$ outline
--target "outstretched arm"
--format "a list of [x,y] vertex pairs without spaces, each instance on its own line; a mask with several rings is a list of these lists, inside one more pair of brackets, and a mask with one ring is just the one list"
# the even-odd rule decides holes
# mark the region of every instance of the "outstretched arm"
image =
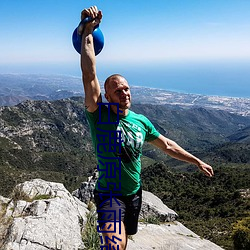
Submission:
[[98,10],[96,6],[93,6],[88,9],[84,9],[81,14],[81,20],[89,16],[94,20],[85,25],[85,27],[79,25],[78,32],[80,34],[82,34],[81,60],[82,79],[84,87],[85,95],[85,105],[86,109],[90,112],[94,112],[98,107],[97,103],[101,101],[101,92],[99,82],[96,73],[96,64],[94,48],[93,37],[92,33],[95,26],[101,22],[102,17],[102,13]]
[[150,142],[150,143],[163,150],[164,152],[172,157],[182,161],[188,162],[197,165],[198,168],[207,176],[212,177],[214,174],[213,170],[211,166],[205,163],[196,157],[185,150],[176,143],[173,141],[167,138],[162,135],[161,134],[158,138]]

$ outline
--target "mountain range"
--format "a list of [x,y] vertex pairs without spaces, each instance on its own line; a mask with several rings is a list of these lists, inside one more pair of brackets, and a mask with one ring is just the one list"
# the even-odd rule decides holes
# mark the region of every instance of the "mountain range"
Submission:
[[[67,188],[72,189],[97,166],[93,152],[89,129],[84,110],[84,99],[80,96],[66,99],[51,101],[26,101],[11,107],[6,106],[0,107],[0,159],[1,170],[4,177],[0,180],[2,191],[6,194],[20,178],[34,175],[41,178],[58,176],[60,182],[66,183]],[[132,110],[148,116],[160,133],[172,139],[192,153],[209,159],[213,154],[214,158],[220,158],[220,149],[228,147],[236,147],[240,143],[241,147],[245,147],[246,151],[235,150],[232,159],[243,158],[235,154],[244,154],[246,158],[244,161],[249,163],[249,136],[245,136],[250,126],[250,117],[230,113],[226,111],[193,107],[189,109],[175,106],[144,104],[134,104]],[[144,148],[144,161],[146,166],[157,161],[163,161],[176,168],[183,168],[181,164],[174,161],[147,143]]]
[[[131,86],[133,104],[131,110],[143,114],[149,118],[160,133],[173,140],[193,154],[214,166],[217,178],[210,182],[197,175],[192,175],[196,169],[189,164],[180,162],[167,156],[149,144],[144,144],[142,161],[143,165],[143,172],[142,177],[147,189],[156,193],[165,202],[170,202],[186,220],[190,213],[195,212],[194,207],[190,207],[188,212],[185,209],[195,203],[199,208],[203,202],[204,207],[198,211],[208,209],[206,213],[200,212],[202,219],[213,218],[220,222],[217,216],[225,216],[225,220],[213,230],[216,236],[208,236],[214,239],[229,237],[230,232],[229,228],[237,218],[244,217],[248,201],[240,200],[240,194],[238,190],[249,188],[250,174],[250,114],[249,116],[250,99],[223,97],[214,97],[179,93],[156,89],[135,86]],[[63,183],[69,191],[73,191],[92,174],[97,165],[93,151],[89,128],[84,111],[84,100],[81,79],[73,77],[28,75],[0,75],[0,195],[9,196],[14,186],[18,183],[36,178]],[[204,197],[198,192],[206,187],[209,192],[203,191],[208,196]],[[202,229],[200,235],[210,225],[206,224]],[[219,228],[226,224],[228,228]],[[213,223],[209,228],[215,228]],[[190,187],[196,185],[196,189]],[[210,235],[210,231],[205,235]]]

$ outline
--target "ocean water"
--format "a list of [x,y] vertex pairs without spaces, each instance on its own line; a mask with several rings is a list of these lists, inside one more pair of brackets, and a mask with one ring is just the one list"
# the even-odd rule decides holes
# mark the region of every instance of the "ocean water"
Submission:
[[[220,96],[239,97],[250,98],[250,61],[228,62],[184,63],[180,62],[176,63],[150,62],[138,63],[134,63],[133,60],[129,63],[116,63],[112,62],[108,63],[103,63],[99,62],[97,57],[97,71],[99,80],[104,81],[110,74],[119,73],[126,77],[130,85],[144,86],[163,89],[185,93],[189,93]],[[0,67],[0,73],[11,73],[56,74],[69,75],[79,77],[81,77],[79,62],[77,61],[70,64],[48,64],[28,65],[24,64],[18,66]]]
[[226,63],[228,62],[220,63],[216,63],[191,63],[187,64],[183,63],[169,64],[158,64],[152,63],[152,65],[146,64],[122,65],[110,65],[103,68],[99,67],[100,74],[99,77],[104,78],[110,74],[115,73],[120,73],[125,76],[131,85],[143,86],[157,88],[186,93],[193,93],[197,94],[221,96],[239,97],[250,98],[250,63],[246,62],[242,63]]

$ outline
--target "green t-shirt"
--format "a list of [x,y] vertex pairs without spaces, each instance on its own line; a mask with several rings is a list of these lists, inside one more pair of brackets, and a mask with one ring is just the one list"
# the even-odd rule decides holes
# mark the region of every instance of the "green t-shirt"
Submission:
[[140,187],[141,181],[140,177],[141,169],[141,162],[140,158],[142,153],[142,146],[145,141],[151,141],[159,137],[160,133],[155,128],[151,122],[144,116],[140,114],[137,114],[129,110],[128,116],[120,116],[114,113],[110,108],[103,104],[102,103],[95,112],[91,113],[86,110],[86,114],[90,127],[93,144],[98,162],[97,166],[99,173],[99,178],[96,184],[96,189],[101,192],[111,192],[121,194],[125,196],[135,194]]

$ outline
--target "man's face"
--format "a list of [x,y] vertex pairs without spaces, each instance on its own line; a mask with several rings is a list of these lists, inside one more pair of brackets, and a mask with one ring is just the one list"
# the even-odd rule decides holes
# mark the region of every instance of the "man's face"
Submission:
[[110,102],[115,103],[119,103],[119,108],[123,110],[128,109],[130,108],[131,104],[131,95],[129,86],[127,82],[123,77],[117,76],[110,79],[106,87],[106,91],[105,96],[109,103]]

